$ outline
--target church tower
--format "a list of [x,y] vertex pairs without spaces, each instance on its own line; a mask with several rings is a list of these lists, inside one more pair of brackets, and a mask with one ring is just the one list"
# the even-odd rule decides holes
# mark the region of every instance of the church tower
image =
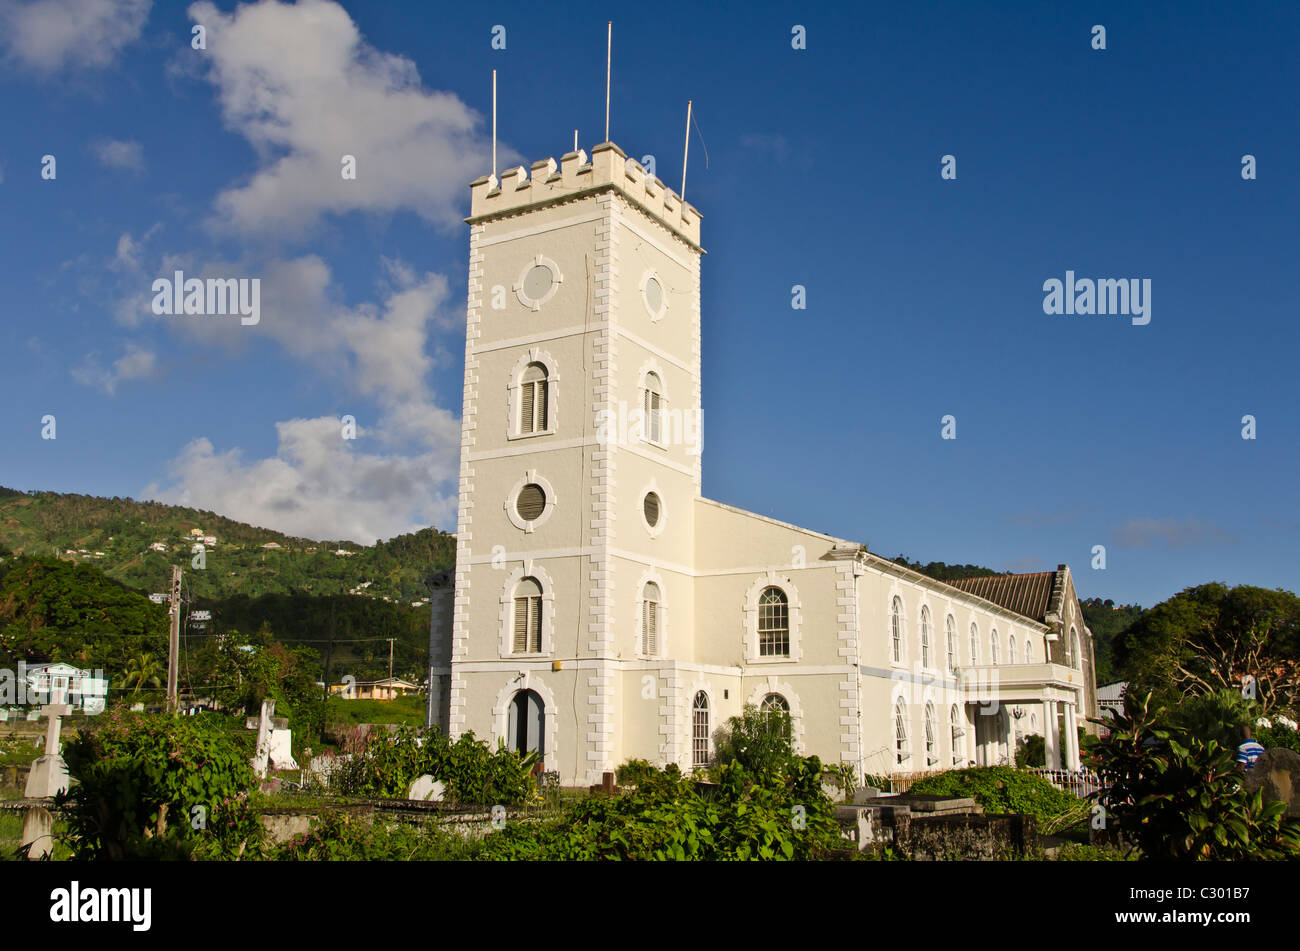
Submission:
[[449,624],[436,623],[431,639],[430,720],[455,736],[470,731],[480,738],[539,752],[564,783],[590,783],[632,755],[668,762],[682,756],[683,725],[672,658],[692,655],[694,639],[694,512],[701,485],[700,370],[700,214],[609,142],[596,146],[590,158],[581,150],[471,183],[469,279],[456,566]]

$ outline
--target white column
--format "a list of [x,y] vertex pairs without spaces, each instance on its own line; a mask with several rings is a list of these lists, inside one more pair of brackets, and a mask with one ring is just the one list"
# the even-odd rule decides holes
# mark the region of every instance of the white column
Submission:
[[1061,769],[1057,717],[1057,702],[1049,700],[1044,702],[1045,721],[1044,726],[1045,750],[1045,764],[1048,769]]
[[1075,707],[1073,704],[1065,704],[1064,709],[1065,729],[1066,735],[1064,739],[1065,767],[1071,770],[1078,770],[1080,766],[1077,727]]

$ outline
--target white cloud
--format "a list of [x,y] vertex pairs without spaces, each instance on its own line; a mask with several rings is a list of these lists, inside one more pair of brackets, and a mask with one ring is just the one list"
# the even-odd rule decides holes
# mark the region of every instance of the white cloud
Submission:
[[140,143],[135,141],[102,140],[92,144],[92,150],[101,164],[111,168],[131,170],[140,170],[144,167],[143,149]]
[[352,540],[366,544],[434,524],[453,524],[457,500],[452,490],[440,493],[435,487],[450,480],[455,471],[445,446],[412,456],[371,455],[357,450],[355,441],[342,438],[340,421],[334,416],[277,423],[278,445],[276,456],[246,463],[238,449],[219,454],[205,437],[191,442],[170,466],[171,488],[148,487],[144,495],[165,502],[214,510],[238,520],[304,537]]
[[[190,18],[208,28],[209,80],[216,86],[225,125],[246,138],[261,155],[261,166],[246,182],[222,192],[216,199],[216,225],[244,233],[300,233],[324,213],[415,211],[428,220],[450,224],[461,220],[467,182],[485,171],[487,147],[480,116],[453,94],[424,89],[414,63],[403,56],[383,53],[366,44],[346,11],[335,3],[307,0],[292,6],[271,2],[239,7],[227,16],[206,0],[189,7]],[[357,179],[345,181],[340,174],[343,155],[356,156]]]
[[79,383],[102,391],[110,396],[114,395],[120,383],[149,378],[156,370],[156,353],[128,342],[123,355],[107,368],[101,366],[97,350],[87,354],[79,364],[70,371],[73,378]]
[[0,43],[11,60],[47,75],[63,69],[98,68],[110,65],[122,49],[140,36],[150,11],[152,0],[37,0],[30,2],[15,0],[0,0]]

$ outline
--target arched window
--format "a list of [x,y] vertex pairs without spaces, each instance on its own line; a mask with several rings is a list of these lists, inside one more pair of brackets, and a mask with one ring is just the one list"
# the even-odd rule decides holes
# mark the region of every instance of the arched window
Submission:
[[904,639],[902,613],[902,603],[900,598],[896,597],[892,599],[891,610],[891,658],[894,663],[903,663],[903,649]]
[[991,664],[996,665],[1000,664],[1001,660],[1000,644],[996,628],[994,628],[990,636],[991,656]]
[[978,627],[976,623],[972,622],[969,635],[970,663],[973,667],[979,665],[980,659]]
[[922,666],[926,668],[930,667],[932,662],[931,651],[930,618],[928,607],[922,606],[920,621],[921,627]]
[[642,653],[649,655],[658,654],[660,619],[660,591],[658,585],[652,582],[648,582],[643,589],[642,610]]
[[946,619],[946,643],[947,667],[949,671],[956,669],[959,664],[956,624],[953,615],[948,615]]
[[939,753],[937,737],[937,728],[933,704],[927,703],[925,709],[924,721],[925,735],[926,766],[930,767],[939,764]]
[[1017,642],[1014,634],[1010,634],[1008,643],[1009,645],[1008,658],[1008,662],[1014,664],[1017,662]]
[[894,709],[895,733],[896,765],[902,765],[910,758],[910,752],[906,708],[901,698],[896,701]]
[[950,709],[950,733],[952,762],[955,767],[961,765],[964,757],[964,727],[961,720],[960,706],[953,704]]
[[778,693],[770,693],[765,696],[761,702],[760,709],[764,714],[776,711],[784,713],[788,715],[790,710],[788,702],[785,697]]
[[541,649],[541,637],[542,591],[540,585],[535,578],[527,577],[520,580],[515,589],[514,608],[513,653],[539,653]]
[[707,694],[703,691],[698,691],[694,699],[692,713],[692,762],[694,767],[700,767],[707,766],[709,761],[709,703]]
[[776,587],[767,587],[762,593],[759,599],[758,629],[759,651],[760,656],[789,656],[790,648],[788,599],[783,591]]
[[544,366],[538,363],[532,363],[527,366],[521,380],[520,393],[520,413],[519,430],[520,434],[543,432],[548,429],[547,372]]
[[1026,639],[1024,651],[1026,665],[1034,662],[1033,643],[1031,639]]
[[658,444],[662,442],[662,387],[659,377],[654,373],[648,373],[645,378],[644,401],[644,430],[647,438],[650,442]]

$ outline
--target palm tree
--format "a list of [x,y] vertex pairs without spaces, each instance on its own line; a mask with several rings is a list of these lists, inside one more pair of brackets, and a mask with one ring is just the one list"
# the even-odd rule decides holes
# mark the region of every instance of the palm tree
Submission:
[[128,663],[123,680],[123,686],[134,687],[131,695],[138,695],[144,687],[148,686],[157,689],[161,688],[165,668],[161,660],[151,652],[146,652],[133,659]]

